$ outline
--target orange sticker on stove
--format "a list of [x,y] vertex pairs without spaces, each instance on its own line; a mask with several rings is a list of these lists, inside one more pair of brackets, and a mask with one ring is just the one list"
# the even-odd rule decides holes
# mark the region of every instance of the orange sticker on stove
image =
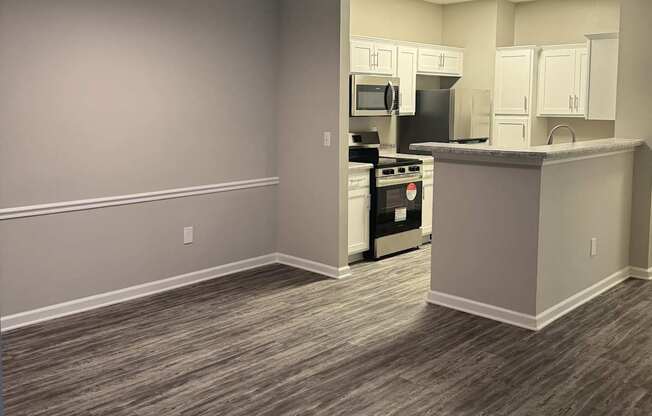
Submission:
[[409,201],[413,201],[416,199],[417,195],[417,185],[414,183],[409,183],[407,187],[406,194],[407,198]]

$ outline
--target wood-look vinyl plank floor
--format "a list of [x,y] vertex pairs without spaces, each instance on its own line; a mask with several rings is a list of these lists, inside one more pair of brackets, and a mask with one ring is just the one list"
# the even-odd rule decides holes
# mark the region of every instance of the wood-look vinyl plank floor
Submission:
[[6,416],[175,416],[384,415],[527,416],[531,415],[598,416],[648,416],[652,414],[652,284],[631,279],[537,333],[427,304],[430,247],[426,246],[420,250],[377,262],[354,265],[352,278],[336,281],[284,266],[270,266],[9,332],[3,336]]

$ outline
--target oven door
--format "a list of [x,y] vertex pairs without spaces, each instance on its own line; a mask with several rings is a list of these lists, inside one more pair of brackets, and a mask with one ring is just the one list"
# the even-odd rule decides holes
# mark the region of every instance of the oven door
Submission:
[[394,114],[398,114],[399,109],[400,85],[400,79],[396,78],[358,75],[351,76],[351,116],[390,116]]
[[405,175],[405,177],[397,178],[376,178],[376,196],[373,209],[375,215],[374,238],[377,238],[420,228],[422,224],[422,180],[421,175]]

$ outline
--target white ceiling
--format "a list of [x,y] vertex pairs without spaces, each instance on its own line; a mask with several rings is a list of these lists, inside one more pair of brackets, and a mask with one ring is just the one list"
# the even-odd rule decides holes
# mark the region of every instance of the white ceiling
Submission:
[[[447,4],[451,4],[467,2],[473,1],[475,0],[424,0],[431,3],[433,3],[443,5]],[[508,0],[514,3],[527,2],[536,1],[534,0]]]

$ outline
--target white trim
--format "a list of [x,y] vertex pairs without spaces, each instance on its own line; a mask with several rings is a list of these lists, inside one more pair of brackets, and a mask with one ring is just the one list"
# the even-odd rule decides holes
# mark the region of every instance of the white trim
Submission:
[[427,300],[430,303],[450,308],[497,321],[536,331],[540,330],[556,320],[629,278],[631,267],[626,267],[603,280],[576,294],[535,316],[526,314],[463,298],[435,291],[429,293]]
[[124,205],[172,199],[231,191],[278,185],[279,177],[268,177],[256,179],[222,183],[141,193],[72,201],[68,201],[0,209],[0,221],[12,219],[46,215]]
[[123,302],[144,297],[232,274],[276,263],[277,259],[276,253],[244,260],[148,283],[114,291],[100,294],[29,311],[0,318],[1,331],[4,332],[50,320]]
[[593,299],[617,285],[626,280],[630,277],[630,267],[626,267],[611,275],[605,279],[576,294],[552,307],[537,315],[537,329],[541,329],[563,316]]
[[648,280],[652,280],[652,268],[646,269],[632,266],[630,269],[630,277],[637,279]]
[[332,278],[341,279],[352,275],[349,266],[339,268],[283,254],[274,253],[258,257],[235,262],[211,268],[109,292],[82,298],[50,306],[3,317],[0,317],[0,332],[5,332],[31,325],[87,311],[168,291],[232,274],[272,264],[282,264],[320,274]]
[[300,269],[312,272],[336,279],[342,279],[351,276],[351,270],[349,266],[339,268],[321,263],[280,253],[277,253],[277,260],[278,263],[294,267]]
[[602,153],[598,153],[590,155],[574,157],[560,159],[556,159],[548,160],[544,159],[543,166],[546,166],[562,164],[578,161],[591,159],[605,157],[613,156],[628,153],[632,153],[637,149],[633,148],[628,149]]
[[426,299],[430,303],[446,307],[493,320],[532,330],[536,330],[536,319],[534,316],[502,308],[468,299],[435,291],[431,291]]

